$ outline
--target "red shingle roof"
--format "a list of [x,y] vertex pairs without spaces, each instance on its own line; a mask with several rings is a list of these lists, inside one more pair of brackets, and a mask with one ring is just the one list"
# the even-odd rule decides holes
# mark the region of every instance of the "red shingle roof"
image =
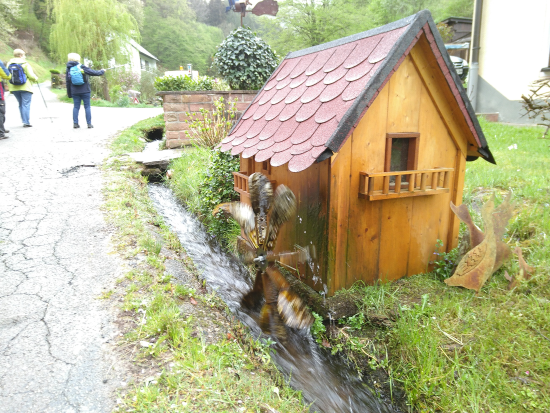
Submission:
[[[435,27],[428,12],[424,11],[395,23],[367,32],[322,45],[289,54],[275,71],[230,133],[222,142],[221,149],[246,158],[254,157],[256,162],[270,161],[272,166],[280,166],[288,163],[289,171],[298,172],[310,167],[325,150],[337,151],[374,98],[409,51],[424,30],[430,31],[430,22]],[[487,147],[474,113],[471,128],[481,147]],[[463,111],[470,119],[473,112],[468,102],[462,104]],[[460,89],[452,84],[454,95],[460,95]],[[464,100],[465,95],[456,97]],[[449,60],[447,66],[453,67]],[[367,93],[369,88],[376,89]]]

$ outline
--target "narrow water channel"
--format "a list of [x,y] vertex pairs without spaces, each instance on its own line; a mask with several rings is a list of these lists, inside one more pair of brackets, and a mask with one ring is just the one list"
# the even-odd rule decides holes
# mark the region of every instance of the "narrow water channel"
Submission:
[[[344,412],[367,413],[374,412],[395,413],[400,411],[376,395],[340,357],[332,356],[329,351],[318,346],[307,331],[289,330],[288,339],[283,343],[278,341],[272,345],[273,351],[272,358],[280,370],[290,382],[293,388],[301,390],[306,401],[312,403],[312,411],[327,412]],[[149,193],[156,209],[164,217],[165,221],[179,238],[181,243],[207,283],[212,289],[216,290],[234,314],[246,325],[250,328],[254,336],[258,337],[262,334],[257,322],[259,315],[240,308],[241,297],[250,290],[252,283],[243,265],[235,258],[225,253],[219,246],[205,231],[196,218],[182,207],[168,188],[158,184],[150,184]]]

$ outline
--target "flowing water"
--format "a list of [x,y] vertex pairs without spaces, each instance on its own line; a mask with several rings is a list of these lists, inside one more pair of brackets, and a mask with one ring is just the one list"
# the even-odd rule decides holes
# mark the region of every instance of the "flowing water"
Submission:
[[[318,347],[307,331],[289,330],[288,338],[283,342],[277,341],[272,346],[273,351],[272,358],[285,377],[290,378],[290,384],[293,388],[301,390],[306,401],[313,404],[312,411],[329,412],[359,412],[364,413],[377,412],[392,413],[400,411],[374,394],[374,393],[340,357],[332,356],[328,350]],[[204,229],[194,216],[182,207],[168,188],[158,184],[150,184],[149,193],[155,207],[179,238],[181,243],[209,286],[219,294],[234,314],[251,329],[253,336],[258,337],[262,334],[258,324],[258,314],[241,308],[240,299],[251,289],[252,283],[247,271],[237,259],[225,253]]]

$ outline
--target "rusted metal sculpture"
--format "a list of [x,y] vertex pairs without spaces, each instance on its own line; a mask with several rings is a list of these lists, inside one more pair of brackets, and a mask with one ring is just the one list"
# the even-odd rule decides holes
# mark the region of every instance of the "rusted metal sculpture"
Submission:
[[249,0],[228,0],[229,5],[226,9],[226,13],[230,11],[241,13],[241,26],[243,26],[243,17],[245,17],[247,12],[250,12],[257,16],[266,15],[276,16],[279,8],[277,1],[273,0],[264,0],[252,5]]
[[214,214],[221,210],[231,215],[241,227],[245,238],[244,242],[243,261],[254,264],[256,268],[256,275],[253,289],[242,298],[242,306],[251,309],[258,307],[265,297],[265,304],[261,307],[260,318],[260,326],[265,333],[285,337],[285,331],[283,323],[290,327],[299,328],[309,327],[312,323],[313,319],[300,298],[290,290],[289,284],[276,267],[274,262],[280,257],[272,253],[282,224],[289,220],[296,212],[296,200],[292,191],[284,185],[278,185],[274,195],[271,183],[266,176],[260,173],[255,173],[249,176],[249,189],[251,205],[239,202],[221,204],[215,209]]
[[[505,197],[503,201],[495,210],[493,214],[494,230],[497,248],[495,263],[493,269],[493,273],[497,271],[504,263],[510,259],[512,252],[510,248],[502,239],[507,225],[513,214],[514,205],[510,203],[511,197],[511,191]],[[458,216],[460,220],[464,222],[468,228],[470,237],[470,248],[474,248],[483,241],[485,234],[476,226],[471,217],[467,207],[463,204],[457,207],[451,202],[450,206],[452,211]]]
[[[494,208],[494,194],[482,208],[482,216],[484,224],[485,233],[482,241],[468,252],[460,261],[452,277],[445,280],[446,284],[452,286],[460,286],[474,290],[478,293],[482,287],[489,278],[493,274],[496,260],[497,250],[494,220],[493,216]],[[470,234],[476,234],[475,230],[471,230]]]

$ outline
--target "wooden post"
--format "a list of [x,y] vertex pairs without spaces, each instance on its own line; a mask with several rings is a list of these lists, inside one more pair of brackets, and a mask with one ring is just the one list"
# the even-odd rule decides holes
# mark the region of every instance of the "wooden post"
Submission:
[[369,177],[368,191],[368,195],[373,195],[375,183],[375,178],[373,177]]
[[395,182],[395,187],[394,191],[397,193],[400,193],[401,191],[401,185],[402,175],[396,175]]
[[422,173],[421,176],[420,190],[423,191],[425,191],[426,190],[426,186],[428,174],[426,173]]
[[436,190],[438,185],[439,176],[439,172],[432,172],[431,188],[432,190]]

